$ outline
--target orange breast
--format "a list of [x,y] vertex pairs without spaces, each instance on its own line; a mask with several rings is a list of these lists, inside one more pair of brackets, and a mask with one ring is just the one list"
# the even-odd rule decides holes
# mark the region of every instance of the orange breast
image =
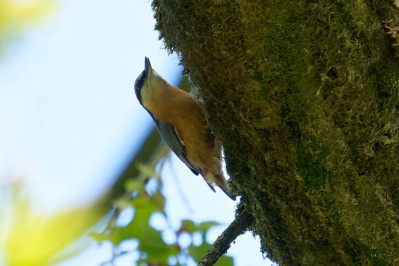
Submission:
[[202,170],[202,174],[209,171],[216,173],[220,173],[220,154],[215,154],[214,148],[215,144],[215,139],[208,127],[201,107],[201,103],[191,95],[167,83],[162,92],[157,97],[153,99],[152,106],[155,107],[151,110],[156,118],[169,122],[174,126],[177,133],[184,142],[186,148],[187,156],[190,162],[198,168]]

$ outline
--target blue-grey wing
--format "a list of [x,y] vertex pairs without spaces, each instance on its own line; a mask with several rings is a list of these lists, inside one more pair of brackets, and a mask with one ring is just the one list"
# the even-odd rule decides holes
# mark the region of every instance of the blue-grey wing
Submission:
[[186,148],[184,144],[184,142],[178,135],[173,125],[167,122],[154,119],[157,126],[159,132],[162,138],[169,147],[179,158],[182,161],[186,164],[195,175],[197,175],[200,173],[200,169],[198,169],[192,165],[189,161],[187,157]]

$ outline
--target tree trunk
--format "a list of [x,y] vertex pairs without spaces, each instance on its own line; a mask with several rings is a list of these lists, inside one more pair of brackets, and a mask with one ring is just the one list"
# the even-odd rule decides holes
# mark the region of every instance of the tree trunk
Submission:
[[195,83],[199,85],[210,127],[223,143],[228,172],[232,180],[230,185],[240,195],[246,210],[254,216],[254,222],[250,229],[261,238],[262,251],[272,260],[282,265],[382,264],[399,265],[399,58],[399,20],[398,1],[346,0],[327,1],[317,0],[310,1],[222,0],[153,0],[153,6],[160,36],[164,39],[166,48],[179,54],[183,65]]

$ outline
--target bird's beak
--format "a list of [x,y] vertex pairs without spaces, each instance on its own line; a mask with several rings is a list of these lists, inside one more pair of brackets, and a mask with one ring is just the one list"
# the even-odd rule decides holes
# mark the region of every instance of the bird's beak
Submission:
[[152,72],[152,69],[151,64],[149,58],[145,57],[145,73],[147,77],[149,77],[151,72]]

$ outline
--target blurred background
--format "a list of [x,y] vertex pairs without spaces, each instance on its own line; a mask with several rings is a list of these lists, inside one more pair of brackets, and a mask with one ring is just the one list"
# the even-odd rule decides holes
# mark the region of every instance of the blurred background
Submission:
[[[192,174],[190,170],[173,155],[161,165],[132,164],[139,171],[141,186],[133,175],[124,197],[115,198],[116,211],[98,211],[98,205],[122,175],[132,175],[127,170],[150,137],[154,129],[153,120],[139,104],[134,93],[134,81],[144,68],[144,56],[149,57],[154,69],[175,87],[182,83],[181,68],[176,54],[168,54],[158,39],[150,1],[128,0],[107,1],[103,0],[0,0],[0,265],[136,265],[150,258],[154,247],[145,243],[139,236],[131,233],[137,226],[133,221],[139,217],[148,217],[148,226],[140,229],[158,234],[168,251],[167,264],[180,264],[195,265],[195,252],[208,247],[234,218],[236,204],[220,191],[213,193],[201,178]],[[258,239],[248,233],[238,238],[226,254],[234,259],[234,265],[266,265],[271,263],[262,258]],[[153,205],[147,202],[148,198],[162,198],[161,203]],[[165,153],[155,145],[149,154]],[[138,205],[149,212],[145,215],[139,212]],[[129,228],[125,232],[114,228]]]

